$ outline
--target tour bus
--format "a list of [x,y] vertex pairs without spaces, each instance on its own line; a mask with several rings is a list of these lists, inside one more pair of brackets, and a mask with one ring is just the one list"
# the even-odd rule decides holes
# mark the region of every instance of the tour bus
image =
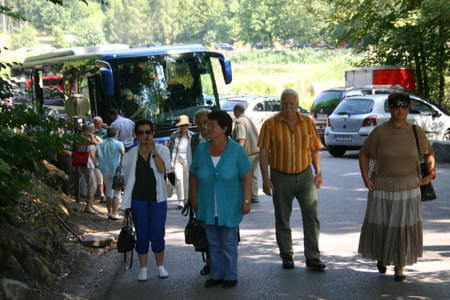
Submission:
[[42,110],[48,101],[43,90],[44,85],[42,79],[51,76],[62,77],[64,82],[63,112],[54,112],[54,116],[60,116],[64,113],[71,117],[89,121],[95,116],[101,116],[106,123],[110,123],[109,110],[114,107],[124,116],[134,120],[147,117],[157,125],[156,134],[160,141],[166,141],[178,120],[180,115],[188,115],[192,121],[196,111],[202,108],[219,109],[219,101],[216,80],[216,76],[223,77],[226,85],[232,81],[231,62],[220,53],[209,51],[201,45],[168,46],[131,48],[123,45],[112,45],[105,47],[85,47],[57,50],[38,56],[28,57],[20,67],[13,72],[16,77],[20,74],[33,82],[27,94],[34,105]]

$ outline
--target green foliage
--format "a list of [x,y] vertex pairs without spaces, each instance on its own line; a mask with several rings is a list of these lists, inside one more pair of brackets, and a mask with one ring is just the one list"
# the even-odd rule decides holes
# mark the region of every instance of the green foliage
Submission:
[[45,169],[42,164],[42,160],[46,159],[49,160],[51,154],[62,150],[65,145],[70,145],[78,136],[65,133],[61,130],[67,129],[74,125],[60,121],[51,118],[45,119],[40,115],[36,113],[25,105],[19,105],[9,106],[2,104],[0,108],[0,193],[2,196],[0,199],[0,206],[4,206],[16,199],[21,191],[29,186],[32,172],[37,175],[44,173]]
[[36,42],[36,37],[37,33],[36,29],[32,26],[28,24],[25,24],[21,30],[21,31],[17,33],[12,35],[11,40],[11,47],[12,49],[16,49],[24,47],[28,47],[30,48],[34,46]]

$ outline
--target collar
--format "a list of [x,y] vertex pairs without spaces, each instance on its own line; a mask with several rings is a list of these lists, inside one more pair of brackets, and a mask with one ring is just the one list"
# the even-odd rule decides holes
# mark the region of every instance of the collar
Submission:
[[[279,113],[277,113],[274,117],[275,120],[278,121],[283,122],[287,122],[287,121],[284,116],[280,111]],[[301,113],[297,112],[296,111],[298,118],[298,120],[296,121],[305,122],[304,117]]]

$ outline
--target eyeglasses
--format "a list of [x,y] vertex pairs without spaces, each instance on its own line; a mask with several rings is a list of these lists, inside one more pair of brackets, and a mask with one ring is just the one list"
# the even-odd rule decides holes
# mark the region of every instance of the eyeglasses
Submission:
[[142,130],[138,130],[137,133],[137,135],[142,135],[146,134],[149,135],[153,132],[150,130],[144,130],[146,131]]
[[409,106],[410,105],[406,102],[397,102],[392,104],[391,103],[390,107],[395,109],[400,108],[408,108]]

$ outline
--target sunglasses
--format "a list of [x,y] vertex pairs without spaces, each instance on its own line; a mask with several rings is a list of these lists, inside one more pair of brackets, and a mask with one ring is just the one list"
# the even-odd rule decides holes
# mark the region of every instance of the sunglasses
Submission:
[[409,106],[410,105],[406,102],[397,102],[392,104],[391,103],[390,107],[395,109],[398,108],[408,108]]
[[152,134],[152,131],[150,130],[144,130],[146,131],[142,130],[138,130],[137,133],[137,135],[142,135],[146,134],[148,135]]

